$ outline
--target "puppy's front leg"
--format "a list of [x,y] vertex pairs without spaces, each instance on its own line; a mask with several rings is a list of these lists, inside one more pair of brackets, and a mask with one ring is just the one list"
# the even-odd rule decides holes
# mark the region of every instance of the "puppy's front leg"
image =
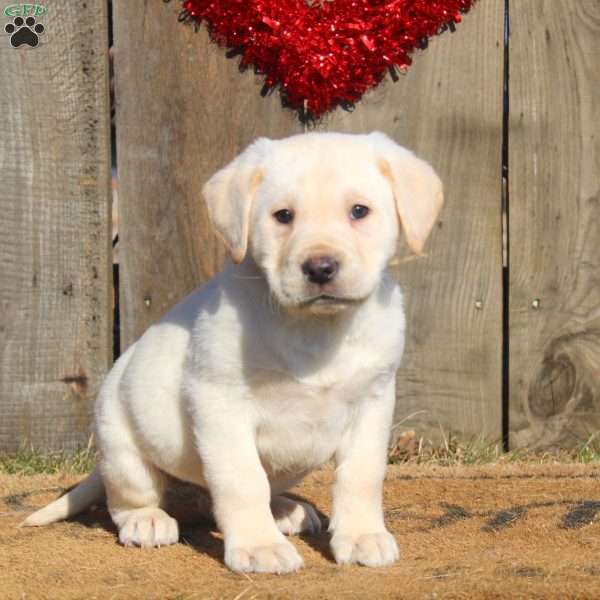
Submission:
[[196,439],[203,465],[203,474],[211,494],[215,519],[224,536],[225,546],[225,564],[234,571],[284,573],[298,570],[304,562],[295,548],[278,529],[270,509],[271,493],[269,481],[260,461],[255,441],[255,434],[252,420],[245,412],[243,407],[237,407],[225,418],[220,410],[218,418],[208,410],[197,418],[198,422],[195,426]]
[[395,381],[393,377],[382,394],[378,394],[364,400],[349,431],[345,435],[336,453],[336,481],[333,494],[333,508],[330,529],[333,533],[331,545],[336,561],[341,564],[358,563],[368,566],[382,566],[391,564],[399,558],[399,552],[395,539],[387,530],[384,523],[382,501],[383,483],[387,461],[387,450],[395,400]]

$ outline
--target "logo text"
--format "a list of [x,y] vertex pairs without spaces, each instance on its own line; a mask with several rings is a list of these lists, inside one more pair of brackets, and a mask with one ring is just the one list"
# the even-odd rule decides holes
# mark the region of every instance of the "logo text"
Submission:
[[31,15],[36,16],[41,16],[47,12],[47,7],[45,6],[34,4],[15,4],[7,6],[4,10],[4,16],[11,17],[22,16],[22,17]]

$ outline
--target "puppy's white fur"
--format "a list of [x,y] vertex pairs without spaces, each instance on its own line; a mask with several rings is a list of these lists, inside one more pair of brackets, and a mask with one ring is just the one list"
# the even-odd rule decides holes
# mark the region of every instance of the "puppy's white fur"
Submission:
[[[396,542],[385,528],[382,509],[382,489],[395,394],[395,375],[405,342],[401,291],[385,270],[394,253],[400,224],[413,251],[420,252],[442,203],[441,184],[431,167],[383,135],[311,134],[276,141],[260,139],[209,180],[204,191],[213,223],[239,265],[229,264],[219,275],[173,308],[120,357],[104,382],[96,406],[96,429],[101,458],[99,469],[73,491],[25,520],[26,525],[45,524],[77,513],[106,492],[108,507],[124,545],[159,546],[177,542],[177,523],[160,508],[166,474],[209,488],[215,518],[225,537],[225,563],[235,571],[289,572],[300,568],[303,560],[283,534],[319,530],[320,522],[312,507],[278,495],[333,456],[337,464],[331,522],[333,554],[338,562],[378,566],[392,563],[398,556]],[[312,283],[301,269],[306,260],[326,255],[340,266],[334,278],[324,284]],[[286,208],[295,216],[290,224],[279,223],[273,215]],[[350,217],[356,203],[370,208],[364,219]]]

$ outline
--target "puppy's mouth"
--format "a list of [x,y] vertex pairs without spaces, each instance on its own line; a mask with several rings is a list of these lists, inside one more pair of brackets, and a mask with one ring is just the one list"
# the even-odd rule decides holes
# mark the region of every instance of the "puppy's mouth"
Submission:
[[334,296],[327,294],[320,294],[309,298],[301,302],[301,306],[308,307],[344,307],[359,303],[359,299]]

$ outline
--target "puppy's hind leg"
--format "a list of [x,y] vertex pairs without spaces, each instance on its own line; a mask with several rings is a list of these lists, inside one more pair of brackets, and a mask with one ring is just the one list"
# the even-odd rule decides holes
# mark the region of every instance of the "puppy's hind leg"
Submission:
[[165,483],[163,474],[155,467],[144,460],[136,448],[131,447],[125,448],[121,446],[104,457],[102,464],[102,470],[106,491],[108,508],[112,518],[119,530],[119,540],[124,546],[157,547],[177,543],[179,537],[177,521],[160,508]]
[[322,526],[321,521],[314,508],[308,503],[294,500],[285,496],[274,496],[271,501],[271,510],[277,526],[282,533],[286,535],[308,534],[310,535],[320,533]]
[[284,496],[279,494],[289,489],[302,480],[305,473],[294,475],[282,475],[270,478],[271,492],[272,496],[270,505],[274,520],[281,533],[286,535],[309,534],[317,534],[321,531],[322,523],[316,511],[310,504]]
[[[270,505],[272,514],[276,524],[281,533],[285,535],[311,534],[317,534],[321,531],[322,525],[321,521],[315,509],[309,504],[305,502],[294,500],[286,496],[277,495],[272,497]],[[200,513],[204,518],[213,521],[215,520],[212,503],[208,493],[200,493],[197,500],[197,506]]]

